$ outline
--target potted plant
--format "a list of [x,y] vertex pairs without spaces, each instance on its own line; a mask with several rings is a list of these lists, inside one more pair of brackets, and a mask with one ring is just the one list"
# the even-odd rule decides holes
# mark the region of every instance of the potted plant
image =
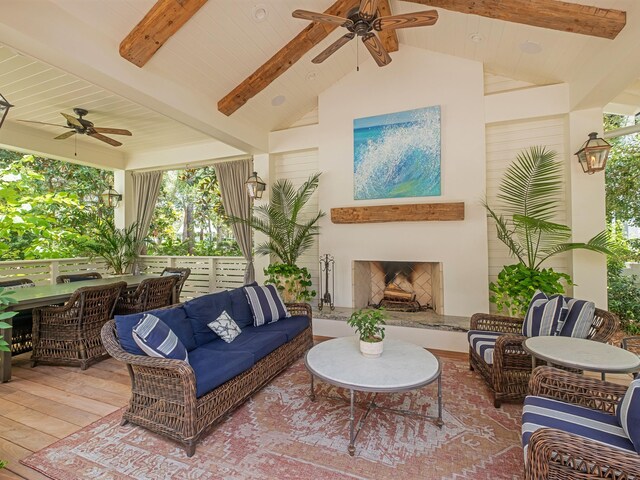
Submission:
[[564,292],[564,281],[568,286],[573,284],[569,275],[555,271],[551,268],[542,268],[543,262],[556,255],[573,249],[585,249],[610,255],[607,231],[603,231],[584,243],[571,241],[571,227],[554,222],[563,205],[560,195],[563,189],[562,179],[564,164],[556,159],[557,153],[536,145],[520,153],[513,164],[506,171],[499,187],[498,199],[500,203],[496,210],[484,202],[489,217],[495,221],[498,239],[508,247],[510,254],[518,260],[516,264],[504,266],[496,282],[490,284],[491,300],[498,308],[513,316],[524,316],[531,298],[537,288],[549,295]]
[[93,224],[94,230],[93,235],[89,238],[85,240],[82,246],[89,256],[103,258],[108,271],[112,272],[116,275],[122,275],[131,272],[139,259],[140,253],[146,239],[138,239],[138,224],[134,223],[122,229],[117,228],[110,220],[96,219]]
[[[16,303],[15,299],[11,295],[13,292],[0,287],[0,352],[5,352],[10,351],[10,344],[2,337],[3,330],[12,328],[12,326],[4,321],[11,318],[17,314],[17,312],[8,312],[4,311],[8,305]],[[6,466],[6,461],[0,460],[0,470]]]
[[271,256],[279,261],[270,264],[264,271],[267,276],[267,283],[273,283],[280,292],[285,302],[308,301],[317,293],[307,288],[311,286],[311,278],[307,268],[296,265],[298,258],[313,245],[314,239],[319,233],[318,221],[326,214],[320,210],[304,220],[304,208],[319,185],[320,172],[311,176],[297,190],[288,179],[276,180],[271,189],[269,203],[255,207],[251,218],[229,217],[230,222],[243,223],[267,236],[268,240],[257,245],[255,250],[257,254]]
[[361,309],[353,313],[348,321],[348,325],[354,328],[359,336],[360,342],[360,350],[362,355],[368,358],[377,358],[383,353],[383,341],[385,334],[385,314],[383,309]]

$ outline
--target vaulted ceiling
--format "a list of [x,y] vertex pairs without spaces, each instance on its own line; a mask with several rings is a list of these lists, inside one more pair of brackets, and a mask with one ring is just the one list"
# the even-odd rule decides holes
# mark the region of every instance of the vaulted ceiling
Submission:
[[[129,149],[137,148],[134,127],[144,132],[147,126],[127,126],[127,116],[142,122],[159,115],[158,146],[177,135],[183,139],[214,138],[243,151],[265,151],[268,132],[287,126],[317,106],[317,95],[355,68],[357,63],[372,61],[360,43],[351,41],[319,66],[310,60],[345,33],[342,28],[332,32],[229,116],[218,111],[218,103],[309,25],[308,21],[292,18],[291,11],[301,9],[323,12],[334,4],[335,0],[189,0],[202,4],[184,24],[172,34],[141,68],[120,57],[120,44],[157,2],[153,0],[116,0],[88,2],[80,0],[3,0],[0,28],[0,42],[80,79],[81,83],[61,83],[57,88],[61,95],[48,109],[31,106],[22,112],[16,107],[15,116],[50,122],[57,113],[81,105],[84,93],[88,102],[96,102],[94,123],[134,130]],[[400,50],[406,45],[483,62],[486,71],[536,84],[571,83],[573,107],[603,106],[640,76],[640,63],[634,59],[640,39],[640,2],[633,0],[567,0],[591,7],[594,17],[608,15],[603,9],[626,11],[626,25],[615,39],[566,32],[451,11],[438,6],[447,4],[478,5],[492,2],[459,0],[420,0],[416,2],[391,0],[389,5],[394,15],[436,8],[440,18],[434,26],[397,30]],[[91,86],[115,95],[112,111],[102,107],[111,100],[91,90]],[[539,11],[542,21],[553,20],[554,11]],[[0,62],[0,79],[18,73],[4,71]],[[9,90],[0,83],[0,92],[9,97]],[[146,114],[136,111],[133,105],[142,105]],[[542,0],[511,0],[534,4]],[[130,102],[130,107],[118,106],[119,102]],[[4,66],[14,69],[12,62]]]

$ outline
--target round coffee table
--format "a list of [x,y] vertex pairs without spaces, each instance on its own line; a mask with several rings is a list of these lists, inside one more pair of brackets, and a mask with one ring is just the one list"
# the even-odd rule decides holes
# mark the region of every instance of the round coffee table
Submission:
[[560,336],[538,336],[527,338],[523,343],[523,349],[532,355],[532,367],[536,368],[536,359],[546,360],[549,364],[590,371],[600,372],[603,381],[606,373],[632,373],[640,370],[640,358],[633,353],[618,347],[595,341],[577,338]]
[[[441,365],[439,359],[425,349],[411,343],[390,339],[384,339],[384,352],[379,358],[366,358],[359,352],[359,337],[343,337],[322,342],[308,351],[305,358],[305,364],[311,375],[311,400],[315,402],[314,377],[336,386],[350,389],[350,443],[348,449],[350,455],[354,455],[356,438],[372,408],[383,408],[397,413],[413,415],[433,420],[440,429],[443,425],[442,412]],[[417,389],[436,381],[438,386],[438,417],[423,415],[415,412],[385,408],[375,404],[375,397],[370,403],[366,412],[359,421],[357,427],[354,427],[355,416],[354,401],[355,391],[380,393],[401,392]]]

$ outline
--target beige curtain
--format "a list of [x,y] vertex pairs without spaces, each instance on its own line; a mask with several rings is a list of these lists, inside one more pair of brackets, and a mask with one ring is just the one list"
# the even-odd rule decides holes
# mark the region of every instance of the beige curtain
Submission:
[[[159,195],[163,171],[150,171],[148,172],[132,172],[133,185],[134,207],[138,224],[138,239],[141,240],[147,236],[156,204]],[[143,254],[147,248],[143,246],[141,250]]]
[[[244,184],[251,174],[253,167],[253,159],[249,159],[218,163],[214,165],[221,192],[223,205],[227,214],[241,218],[249,218],[251,214],[251,202]],[[252,229],[246,224],[234,223],[232,227],[235,238],[247,262],[245,273],[245,284],[253,282],[255,278],[255,273],[253,264],[252,241]]]

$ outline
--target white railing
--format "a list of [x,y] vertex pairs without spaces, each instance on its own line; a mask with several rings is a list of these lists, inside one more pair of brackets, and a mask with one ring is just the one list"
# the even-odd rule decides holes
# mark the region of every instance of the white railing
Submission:
[[[202,295],[206,293],[235,288],[243,285],[246,261],[243,257],[179,256],[141,256],[141,273],[159,274],[165,267],[174,267],[191,268],[191,274],[182,290],[182,300]],[[37,285],[44,285],[55,284],[55,280],[58,275],[96,271],[104,275],[109,275],[103,261],[84,257],[72,258],[13,261],[0,261],[0,280],[15,278],[29,278]]]

